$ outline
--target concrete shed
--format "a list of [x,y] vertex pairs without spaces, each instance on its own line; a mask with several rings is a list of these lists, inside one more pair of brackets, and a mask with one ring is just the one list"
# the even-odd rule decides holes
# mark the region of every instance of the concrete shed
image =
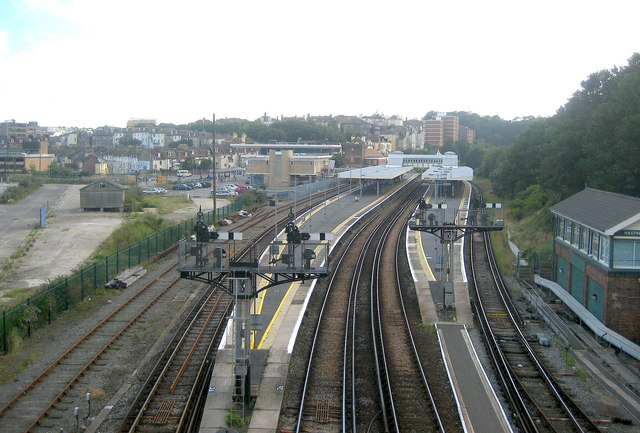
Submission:
[[90,210],[115,210],[122,211],[124,206],[125,193],[126,187],[109,180],[103,179],[91,183],[80,189],[80,208],[85,211]]

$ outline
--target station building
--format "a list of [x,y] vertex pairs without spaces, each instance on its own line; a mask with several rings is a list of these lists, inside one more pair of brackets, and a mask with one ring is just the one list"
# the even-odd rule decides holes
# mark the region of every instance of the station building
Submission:
[[48,142],[44,141],[36,141],[34,142],[23,142],[21,148],[11,148],[8,144],[0,149],[0,172],[4,172],[5,174],[27,170],[33,170],[37,172],[46,172],[55,159],[55,154],[48,154]]
[[294,150],[284,150],[278,151],[271,149],[267,155],[241,155],[242,162],[246,175],[250,176],[253,184],[258,184],[273,188],[283,188],[320,180],[328,172],[333,170],[335,161],[331,159],[332,154],[294,154]]
[[435,166],[450,167],[458,167],[458,156],[453,152],[449,151],[442,154],[438,153],[434,154],[405,154],[401,151],[394,151],[389,155],[387,165],[390,166],[394,166],[413,167],[423,169],[428,169]]
[[272,150],[277,152],[291,150],[299,154],[317,154],[332,155],[342,151],[342,146],[339,144],[333,144],[321,143],[323,144],[313,143],[233,143],[229,146],[237,153],[243,155],[259,155],[268,156]]
[[552,206],[550,210],[554,219],[554,239],[553,246],[554,278],[557,283],[607,327],[635,343],[640,344],[640,267],[640,199],[590,188],[586,189]]

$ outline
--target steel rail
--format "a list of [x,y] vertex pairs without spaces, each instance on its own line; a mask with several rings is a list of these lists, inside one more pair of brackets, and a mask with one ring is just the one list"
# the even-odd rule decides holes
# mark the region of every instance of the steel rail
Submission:
[[[423,385],[427,394],[428,398],[432,405],[436,419],[440,432],[445,433],[445,429],[430,386],[427,378],[419,352],[417,348],[413,332],[412,332],[406,309],[404,298],[401,288],[401,282],[398,259],[400,256],[400,247],[401,243],[399,237],[396,242],[396,265],[396,278],[399,296],[400,296],[403,315],[415,357],[421,376]],[[400,233],[401,236],[408,228],[408,221],[405,221],[403,228]]]
[[99,323],[82,337],[72,346],[52,363],[39,375],[29,384],[24,388],[5,405],[0,411],[0,416],[4,414],[8,409],[38,383],[43,377],[47,375],[64,359],[70,354],[83,342],[117,314],[131,302],[135,299],[149,287],[168,272],[174,267],[177,266],[177,261],[173,266],[164,271],[143,287],[124,303],[106,317]]
[[[318,341],[318,337],[320,333],[325,311],[327,307],[327,301],[331,293],[335,279],[339,272],[334,271],[331,275],[327,290],[324,297],[320,310],[319,318],[316,325],[313,339],[311,345],[310,356],[308,362],[302,389],[296,426],[296,432],[299,433],[301,428],[304,404],[306,399],[310,379],[311,369],[316,352],[315,351]],[[359,229],[356,235],[351,238],[347,245],[338,258],[334,266],[336,270],[340,268],[343,261],[350,251],[351,246],[357,238],[357,236],[367,227],[363,225]],[[343,380],[343,400],[342,421],[343,431],[345,431],[346,425],[345,417],[346,411],[344,404],[346,402],[344,382]],[[344,363],[346,366],[346,357]],[[346,346],[346,337],[345,344]]]
[[[140,421],[141,415],[151,398],[156,392],[160,381],[165,373],[164,367],[159,374],[152,373],[151,377],[154,377],[155,382],[146,384],[141,391],[121,427],[121,431],[133,431]],[[211,347],[209,347],[206,352],[198,371],[193,381],[186,404],[180,416],[180,420],[177,427],[179,431],[185,421],[188,411],[199,412],[198,408],[191,408],[192,399],[200,393],[195,388],[202,385],[203,381],[199,379],[205,368],[205,364],[208,360]],[[276,211],[268,211],[263,213],[258,218],[254,218],[245,221],[235,228],[245,230],[264,222],[274,215]],[[271,234],[270,228],[265,228],[261,233],[257,235],[257,239],[252,242],[254,244],[263,240]],[[249,242],[241,242],[245,245],[239,252],[239,258],[250,251],[251,246]],[[300,209],[304,212],[308,209],[306,202],[301,202],[302,206],[297,206],[296,211]],[[284,213],[278,222],[283,222],[288,221],[288,216]],[[292,203],[283,207],[285,209],[293,210],[295,203]],[[170,388],[174,389],[181,374],[179,374]],[[181,372],[187,368],[189,359],[181,366]],[[128,430],[125,427],[128,423],[127,419],[134,418]],[[324,196],[324,192],[313,195],[314,199]],[[145,400],[140,409],[134,409],[141,405],[137,402],[143,398]],[[175,336],[174,338],[184,338],[189,330],[183,331],[182,337]],[[226,311],[229,312],[233,305],[232,300],[227,307]],[[336,188],[327,190],[332,193],[336,191],[340,193],[340,189]],[[157,370],[161,367],[157,364],[153,371]],[[222,321],[218,324],[216,329],[220,329]],[[319,201],[315,201],[312,205],[316,205]],[[180,344],[176,343],[176,350]],[[150,391],[144,391],[150,387]],[[203,327],[201,333],[206,329]],[[169,361],[165,361],[167,366]],[[192,351],[195,350],[195,344]],[[189,422],[192,424],[193,420]]]
[[[369,229],[368,224],[361,224],[353,236],[349,236],[347,244],[337,259],[332,259],[336,263],[321,304],[319,316],[316,323],[314,333],[310,347],[310,352],[302,387],[302,391],[298,408],[295,431],[299,433],[304,422],[303,418],[305,405],[308,397],[312,372],[318,348],[320,335],[328,308],[328,303],[334,289],[336,276],[340,274],[344,259],[353,253],[354,243],[361,237],[364,230]],[[351,413],[351,422],[354,433],[356,428],[355,395],[355,389],[353,386],[349,394],[349,367],[354,367],[353,363],[349,364],[349,342],[353,339],[348,330],[354,321],[351,317],[355,311],[353,307],[360,273],[358,269],[364,264],[364,260],[359,260],[354,271],[352,267],[347,271],[354,276],[351,281],[346,314],[343,348],[342,377],[342,431],[346,432],[348,428],[349,413]],[[349,408],[348,402],[351,397],[353,407]],[[364,248],[360,247],[360,257],[363,253]],[[355,376],[355,372],[351,371],[351,377]],[[353,359],[353,347],[350,354]],[[381,204],[390,198],[386,198]],[[400,190],[406,187],[405,184]]]
[[[179,338],[177,344],[173,348],[168,358],[163,356],[159,360],[154,371],[162,365],[161,371],[156,375],[151,374],[154,379],[151,388],[146,394],[144,401],[138,410],[136,410],[135,416],[128,429],[120,431],[134,432],[139,425],[145,411],[152,399],[157,395],[156,392],[169,371],[172,361],[180,354],[186,340],[189,336],[189,331],[193,330],[201,326],[196,323],[201,316],[206,313],[207,308],[213,300],[214,296],[218,295],[212,307],[207,316],[206,323],[198,332],[198,336],[202,336],[213,314],[218,311],[217,308],[223,295],[220,290],[211,286],[205,300],[197,305],[197,310],[187,325],[185,330],[179,333]],[[187,397],[185,406],[180,414],[180,419],[176,431],[180,431],[179,428],[184,422],[187,412],[188,407],[193,395],[193,387],[190,387],[190,392]],[[182,375],[191,358],[188,355],[188,359],[183,360],[182,364],[170,388],[170,393],[173,392],[174,386]],[[200,362],[199,371],[201,372],[206,361],[207,356]],[[214,335],[219,332],[222,321],[216,324]],[[123,426],[127,424],[127,419],[134,415],[131,412],[125,419]],[[198,343],[194,343],[189,353],[193,353],[197,344]],[[208,346],[207,352],[209,351],[213,342],[214,338],[212,338]],[[225,315],[229,309],[229,305],[224,305]],[[146,382],[145,387],[149,386],[152,382]]]
[[[480,320],[482,329],[490,348],[490,353],[502,381],[508,392],[508,396],[513,408],[516,412],[522,429],[526,432],[538,432],[539,428],[525,399],[535,406],[540,415],[545,421],[545,425],[554,432],[558,431],[553,423],[548,419],[544,411],[529,394],[511,367],[492,329],[480,292],[477,287],[476,274],[474,260],[470,260],[472,285],[476,295],[477,303],[474,307]],[[575,429],[579,432],[586,432],[566,402],[571,400],[557,385],[542,363],[538,359],[519,326],[520,320],[516,310],[508,296],[506,287],[497,268],[491,245],[489,234],[484,233],[483,238],[485,245],[485,252],[493,281],[505,311],[522,347],[524,348],[529,359],[537,369],[547,388],[554,397],[557,403],[567,415]],[[583,418],[588,425],[590,431],[599,431],[595,425],[586,415],[582,414]],[[475,242],[471,242],[471,255],[474,256]],[[579,409],[576,404],[571,403],[575,408]]]
[[[500,295],[507,306],[507,310],[514,324],[521,343],[525,348],[530,358],[557,400],[569,417],[571,421],[580,433],[587,431],[600,431],[597,427],[591,420],[573,401],[559,386],[549,371],[539,359],[535,352],[520,328],[517,324],[516,320],[509,305],[514,305],[511,303],[507,303],[504,298],[509,298],[506,287],[499,272],[492,249],[491,241],[487,232],[485,234],[485,248],[491,267],[492,274]],[[575,412],[578,412],[583,422],[586,421],[590,430],[584,430]],[[571,402],[571,408],[567,402]]]
[[[418,188],[413,193],[413,197],[403,204],[399,210],[388,218],[379,238],[374,253],[374,259],[371,276],[371,287],[370,291],[371,301],[371,321],[373,340],[374,354],[377,361],[376,365],[378,372],[379,386],[383,417],[392,420],[395,431],[401,431],[394,395],[385,340],[382,320],[383,316],[381,309],[380,284],[383,252],[392,230],[411,204],[417,202],[422,193]],[[412,349],[415,356],[412,360],[417,361],[416,368],[421,374],[425,386],[429,389],[415,346],[404,307],[401,301],[403,318],[407,326],[407,334],[412,345]],[[401,289],[398,266],[398,238],[396,238],[395,271],[398,292],[401,300]],[[407,224],[406,220],[402,225],[403,229],[399,231],[398,236],[402,236]],[[431,408],[437,413],[433,399],[430,398]],[[443,426],[439,422],[440,429]],[[440,421],[438,415],[436,420]],[[387,424],[384,429],[388,429]]]
[[180,279],[178,278],[172,282],[139,311],[133,319],[132,319],[98,351],[82,369],[65,387],[46,408],[33,422],[25,431],[28,432],[32,431],[46,415],[47,413],[77,381],[101,355],[105,353],[110,346],[134,323],[162,296]]

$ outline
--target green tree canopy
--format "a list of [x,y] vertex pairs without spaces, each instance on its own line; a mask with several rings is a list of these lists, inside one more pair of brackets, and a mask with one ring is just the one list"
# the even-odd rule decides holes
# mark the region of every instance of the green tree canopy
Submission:
[[580,191],[587,186],[633,196],[640,197],[640,104],[640,54],[636,53],[629,60],[628,66],[594,73],[581,83],[581,87],[564,106],[551,118],[536,121],[509,146],[487,155],[482,171],[488,174],[494,184],[494,189],[509,199],[533,185],[539,184],[542,188],[542,196],[547,197],[554,202]]
[[132,136],[126,135],[118,139],[118,145],[126,147],[136,147],[141,145],[142,141],[138,139],[133,138]]
[[[216,134],[236,134],[240,136],[244,133],[250,138],[259,142],[279,141],[294,142],[299,140],[304,141],[315,141],[344,142],[345,138],[338,128],[337,123],[333,122],[328,126],[325,126],[297,119],[277,121],[269,125],[266,125],[258,121],[245,121],[241,120],[233,122],[216,123]],[[203,130],[203,125],[196,122],[189,126],[195,130]],[[205,131],[212,132],[213,127],[211,123],[204,125]]]

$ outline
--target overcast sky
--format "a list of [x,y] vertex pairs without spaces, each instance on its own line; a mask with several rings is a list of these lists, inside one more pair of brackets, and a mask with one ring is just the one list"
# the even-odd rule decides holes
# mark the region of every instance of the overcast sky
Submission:
[[510,119],[526,115],[549,116],[554,114],[593,72],[625,65],[633,53],[640,51],[639,0],[458,1],[262,0],[0,0],[0,120],[35,121],[44,126],[124,126],[129,118],[153,118],[166,123],[185,123],[206,117],[240,117],[253,120],[266,112],[269,116],[385,114],[418,119],[429,111],[468,111]]

